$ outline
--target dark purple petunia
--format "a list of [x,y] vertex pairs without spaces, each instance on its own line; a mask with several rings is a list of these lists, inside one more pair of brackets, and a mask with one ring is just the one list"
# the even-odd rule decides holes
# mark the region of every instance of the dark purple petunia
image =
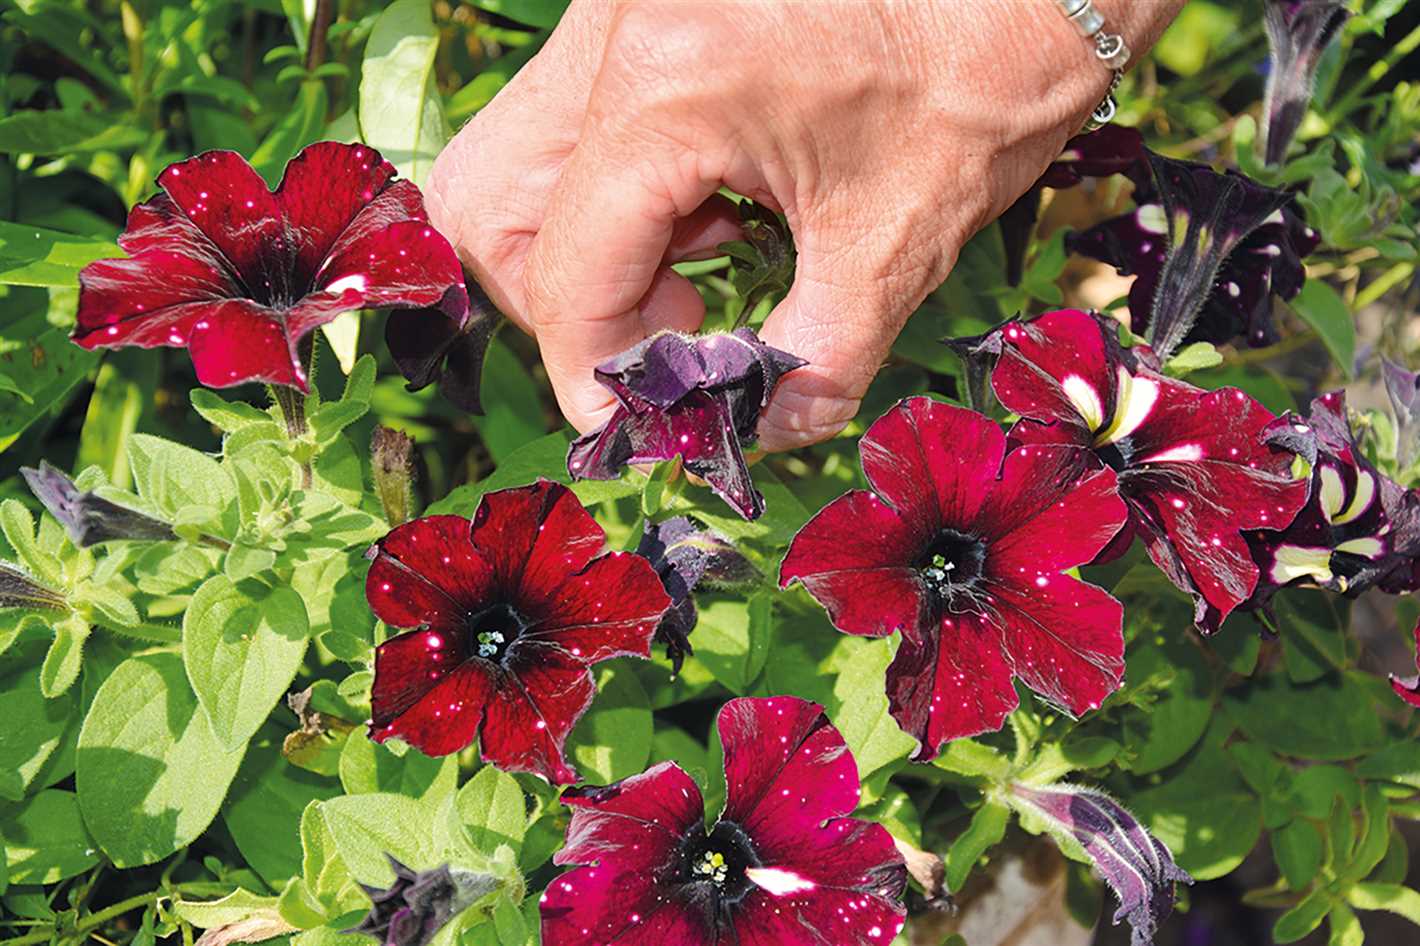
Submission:
[[1123,671],[1122,607],[1111,595],[1064,573],[1095,558],[1123,526],[1128,512],[1116,492],[1115,473],[1074,446],[1031,446],[1007,452],[1006,437],[995,423],[977,413],[918,397],[904,400],[876,421],[860,441],[862,467],[872,490],[854,490],[828,504],[795,537],[780,570],[782,587],[798,580],[825,607],[834,626],[846,633],[879,638],[900,630],[903,642],[887,672],[887,692],[893,719],[919,742],[915,760],[929,761],[948,740],[997,729],[1019,700],[1011,679],[1018,678],[1048,702],[1074,717],[1098,707],[1121,683]]
[[760,414],[782,376],[807,362],[762,343],[749,327],[697,337],[667,332],[657,334],[597,368],[595,377],[618,398],[615,413],[602,427],[574,441],[568,455],[568,471],[574,479],[616,479],[626,465],[682,457],[686,470],[706,480],[714,491],[746,519],[756,519],[763,513],[763,499],[752,483],[742,447],[755,441]]
[[25,570],[15,565],[0,560],[0,608],[55,611],[67,611],[69,606],[63,595],[39,583]]
[[1177,586],[1195,597],[1195,619],[1203,633],[1213,633],[1230,612],[1249,598],[1260,577],[1243,534],[1246,530],[1287,527],[1307,500],[1308,482],[1292,475],[1294,453],[1265,440],[1275,416],[1242,391],[1230,388],[1209,392],[1160,374],[1147,347],[1122,348],[1112,320],[1068,309],[999,328],[1001,351],[992,377],[995,393],[1003,405],[1023,418],[1011,430],[1011,441],[1022,444],[1070,444],[1090,449],[1101,464],[1117,472],[1119,491],[1129,506],[1128,525],[1111,550],[1121,553],[1135,534],[1143,540],[1153,560]]
[[1153,178],[1136,180],[1136,210],[1067,237],[1069,250],[1108,263],[1124,275],[1136,275],[1128,297],[1134,333],[1148,337],[1164,362],[1184,342],[1203,341],[1220,344],[1242,336],[1254,348],[1272,344],[1277,338],[1272,319],[1272,297],[1295,298],[1306,279],[1302,259],[1318,246],[1317,233],[1306,226],[1288,192],[1266,188],[1235,172],[1221,174],[1204,165],[1172,160],[1148,153]]
[[904,926],[903,894],[907,877],[903,859],[883,826],[851,818],[860,794],[857,766],[845,743],[817,704],[785,696],[732,699],[720,712],[717,725],[723,747],[727,797],[722,814],[708,831],[699,787],[682,769],[669,761],[611,786],[568,789],[561,798],[573,811],[565,845],[553,858],[556,865],[583,864],[553,881],[541,898],[542,946],[887,946]]
[[418,628],[386,641],[376,649],[370,733],[377,742],[395,735],[433,756],[457,752],[479,738],[482,758],[506,770],[533,772],[555,783],[572,783],[577,777],[562,755],[567,735],[592,701],[595,690],[589,665],[620,655],[649,656],[649,644],[669,601],[652,567],[639,556],[616,552],[601,554],[605,534],[569,490],[546,480],[484,495],[472,521],[458,516],[430,516],[396,528],[371,548],[365,594],[376,616],[395,628]]
[[1416,663],[1417,675],[1406,677],[1390,676],[1390,681],[1393,691],[1403,700],[1412,706],[1420,708],[1420,622],[1418,622],[1413,632],[1413,637],[1416,648]]
[[1264,162],[1269,165],[1282,164],[1288,148],[1300,127],[1312,97],[1316,71],[1324,52],[1337,36],[1351,15],[1344,3],[1333,0],[1263,0],[1263,22],[1271,50],[1271,58],[1265,93],[1262,135]]
[[41,461],[39,468],[21,468],[21,473],[35,496],[65,529],[75,546],[84,547],[112,540],[140,540],[153,541],[174,540],[176,536],[170,524],[104,499],[93,492],[80,490],[71,478],[45,461]]
[[436,383],[441,394],[458,409],[481,415],[481,378],[486,351],[503,319],[486,294],[472,278],[465,275],[465,295],[448,294],[438,305],[419,309],[402,309],[391,312],[386,320],[385,336],[387,348],[412,392]]
[[420,191],[411,181],[393,180],[395,168],[368,146],[321,142],[307,147],[291,161],[275,194],[238,153],[215,150],[169,166],[157,178],[165,193],[133,208],[119,242],[130,258],[93,262],[79,274],[81,290],[74,341],[83,347],[188,347],[200,383],[220,388],[254,380],[309,390],[297,344],[314,329],[346,311],[368,307],[420,307],[441,304],[459,321],[467,309],[458,261],[449,243],[428,224]]
[[1408,370],[1401,365],[1382,358],[1382,371],[1385,385],[1393,411],[1397,433],[1396,458],[1400,469],[1407,469],[1416,459],[1420,459],[1420,374]]
[[1405,583],[1420,552],[1420,516],[1406,490],[1375,469],[1357,447],[1347,414],[1344,391],[1334,391],[1313,400],[1307,420],[1290,415],[1273,422],[1268,438],[1306,457],[1312,466],[1310,501],[1285,530],[1248,533],[1248,542],[1262,575],[1250,605],[1263,608],[1278,589],[1289,584],[1311,584],[1353,597],[1381,583]]
[[395,876],[395,882],[387,889],[361,885],[373,903],[371,909],[358,925],[343,932],[371,935],[385,946],[427,946],[439,931],[461,912],[497,888],[500,881],[488,875],[445,866],[417,873],[390,855],[386,855]]
[[1126,918],[1131,926],[1131,946],[1151,946],[1159,926],[1172,913],[1176,898],[1175,883],[1193,883],[1191,876],[1177,866],[1168,848],[1148,832],[1129,811],[1098,790],[1062,784],[1045,787],[1031,787],[1017,783],[1009,786],[1014,799],[1046,822],[1054,830],[1077,840],[1121,902],[1113,917],[1114,925]]
[[733,587],[753,580],[759,576],[752,565],[725,539],[712,531],[698,527],[688,517],[680,516],[658,523],[646,522],[636,553],[647,559],[660,577],[672,603],[656,631],[655,642],[664,644],[675,674],[679,673],[686,655],[693,653],[689,638],[698,621],[698,613],[692,594],[701,583],[711,587]]

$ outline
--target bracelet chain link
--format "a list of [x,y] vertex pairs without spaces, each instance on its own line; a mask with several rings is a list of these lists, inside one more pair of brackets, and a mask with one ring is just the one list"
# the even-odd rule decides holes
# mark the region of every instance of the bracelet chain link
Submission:
[[1054,0],[1057,6],[1083,37],[1094,42],[1096,57],[1112,72],[1111,84],[1104,98],[1093,111],[1085,124],[1084,131],[1093,131],[1110,122],[1117,112],[1117,102],[1114,94],[1123,78],[1123,70],[1129,61],[1131,53],[1122,35],[1105,32],[1105,21],[1103,15],[1093,7],[1093,0]]

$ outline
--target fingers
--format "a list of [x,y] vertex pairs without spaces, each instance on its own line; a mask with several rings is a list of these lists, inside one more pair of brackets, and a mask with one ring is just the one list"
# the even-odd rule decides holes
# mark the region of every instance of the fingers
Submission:
[[593,368],[660,329],[694,330],[703,318],[704,305],[694,287],[663,265],[675,238],[680,252],[703,252],[724,226],[724,210],[715,205],[695,215],[719,183],[669,171],[685,165],[681,155],[653,153],[652,148],[595,127],[584,130],[583,139],[565,164],[540,229],[530,249],[523,282],[528,316],[564,417],[581,431],[591,430],[608,415],[613,397],[593,379]]

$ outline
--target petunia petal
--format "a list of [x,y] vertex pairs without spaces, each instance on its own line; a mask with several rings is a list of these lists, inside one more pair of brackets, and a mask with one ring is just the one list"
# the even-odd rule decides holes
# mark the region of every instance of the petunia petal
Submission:
[[292,338],[280,313],[244,299],[233,299],[218,303],[208,312],[191,321],[187,343],[198,381],[207,387],[222,388],[257,380],[307,390],[307,379]]
[[594,864],[615,870],[640,871],[648,883],[656,873],[667,868],[686,834],[693,828],[703,827],[704,805],[697,783],[673,762],[663,762],[644,772],[605,787],[570,788],[563,793],[561,801],[572,809],[565,845],[552,857],[555,865]]
[[470,540],[471,521],[460,516],[427,516],[399,526],[372,547],[373,560],[366,579],[366,596],[376,616],[394,627],[416,627],[425,624],[442,629],[461,628],[466,616],[480,609],[491,597],[494,579],[489,565]]
[[[370,213],[369,207],[337,243],[315,277],[308,298],[335,297],[346,299],[345,309],[367,307],[429,307],[439,305],[461,326],[469,310],[460,264],[450,244],[425,221],[404,219],[390,222],[380,228],[358,233],[355,229]],[[292,327],[309,331],[308,326]]]
[[931,537],[916,523],[869,491],[851,491],[828,504],[798,532],[780,568],[780,586],[785,587],[797,579],[827,610],[833,625],[843,632],[872,637],[886,636],[897,630],[916,635],[920,623],[931,618],[927,592],[912,564]]
[[569,576],[585,568],[604,545],[605,534],[568,488],[543,478],[528,486],[489,492],[482,497],[472,523],[472,542],[492,568],[496,586],[528,606],[527,618],[541,620],[553,594]]
[[554,784],[572,784],[578,777],[563,756],[566,737],[589,706],[596,692],[593,682],[585,663],[554,646],[520,638],[509,648],[505,660],[506,673],[500,676],[494,697],[487,705],[479,750],[484,759],[507,771],[529,771]]
[[571,870],[550,884],[541,901],[541,946],[668,946],[679,943],[688,946],[734,946],[730,940],[720,938],[716,930],[706,928],[702,909],[673,894],[663,895],[644,873],[594,866]]
[[970,525],[974,521],[985,495],[998,474],[1005,451],[1005,436],[989,418],[923,397],[913,397],[900,402],[875,422],[859,442],[863,471],[874,490],[900,510],[910,510],[925,531],[934,532],[941,527]]
[[671,601],[649,561],[638,555],[614,551],[593,561],[579,573],[569,577],[549,595],[547,609],[524,637],[554,644],[586,662],[591,663],[619,656],[649,657],[651,640]]
[[1000,330],[1004,344],[991,381],[998,398],[1007,409],[1043,422],[1056,422],[1081,428],[1092,435],[1107,426],[1118,415],[1119,372],[1125,365],[1117,337],[1109,335],[1097,317],[1074,309],[1048,313],[1030,321],[1009,323]]
[[[1420,675],[1405,677],[1390,675],[1390,681],[1393,691],[1405,702],[1412,706],[1420,708]],[[1420,672],[1420,622],[1418,622],[1412,634],[1417,649],[1416,666]]]
[[283,214],[295,249],[293,285],[305,290],[334,245],[356,217],[387,185],[396,172],[394,167],[376,151],[364,145],[325,141],[309,145],[288,163],[275,196]]
[[462,750],[473,743],[488,704],[498,685],[497,671],[485,661],[469,660],[456,646],[432,647],[426,642],[435,632],[415,631],[390,639],[377,650],[375,682],[371,694],[372,717],[370,725],[370,737],[378,743],[396,736],[430,756],[441,756]]
[[999,729],[1008,714],[1018,706],[1018,696],[1011,682],[1012,669],[1004,655],[1000,632],[983,616],[973,613],[949,614],[936,626],[930,626],[919,641],[905,636],[886,674],[890,713],[902,729],[919,741],[913,760],[931,761],[947,741]]

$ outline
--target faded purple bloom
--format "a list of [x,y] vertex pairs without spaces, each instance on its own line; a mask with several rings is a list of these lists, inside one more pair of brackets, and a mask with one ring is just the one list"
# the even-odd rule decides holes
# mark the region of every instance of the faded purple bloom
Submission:
[[714,532],[697,527],[689,518],[681,516],[656,523],[647,522],[636,553],[650,561],[656,570],[671,601],[671,606],[658,626],[654,640],[666,646],[667,657],[672,661],[673,672],[678,674],[687,654],[694,654],[688,638],[698,622],[698,614],[692,593],[698,586],[735,586],[755,579],[759,575],[752,565],[725,539]]
[[1037,789],[1016,783],[1009,788],[1017,804],[1045,820],[1052,830],[1065,833],[1079,842],[1121,902],[1113,917],[1114,925],[1127,918],[1131,926],[1131,946],[1150,946],[1159,925],[1172,913],[1176,897],[1175,882],[1193,883],[1191,876],[1177,866],[1168,848],[1150,833],[1130,813],[1101,791],[1062,783]]
[[1282,531],[1263,530],[1245,533],[1251,554],[1260,571],[1257,586],[1245,608],[1265,608],[1275,591],[1289,584],[1311,584],[1353,597],[1379,584],[1384,590],[1410,590],[1420,549],[1420,499],[1375,469],[1356,445],[1348,419],[1344,391],[1334,391],[1312,401],[1308,419],[1287,415],[1272,422],[1266,436],[1269,443],[1297,453],[1309,461],[1312,470],[1309,500],[1291,524]]
[[1401,365],[1382,358],[1383,377],[1395,418],[1397,434],[1397,460],[1400,468],[1405,469],[1420,455],[1420,374],[1408,370]]
[[594,374],[619,400],[614,414],[603,426],[573,442],[568,455],[568,471],[574,479],[616,479],[627,464],[656,462],[682,456],[686,470],[706,480],[713,490],[748,520],[761,516],[765,502],[752,483],[742,447],[754,441],[760,414],[783,375],[807,363],[798,357],[763,344],[749,327],[699,337],[666,332],[653,336],[600,366]]
[[12,564],[0,562],[0,609],[53,610],[62,611],[68,608],[67,602],[59,593],[40,584],[24,570]]
[[1304,117],[1312,96],[1316,71],[1322,56],[1351,15],[1343,3],[1332,0],[1263,0],[1264,25],[1271,48],[1271,60],[1266,87],[1262,136],[1264,160],[1267,165],[1281,164]]
[[437,382],[441,394],[456,407],[470,413],[481,414],[481,377],[486,351],[503,318],[477,283],[465,273],[466,300],[464,291],[451,289],[438,304],[428,308],[395,310],[388,315],[385,331],[386,344],[397,367],[408,383],[408,390],[415,391]]
[[417,872],[407,867],[392,856],[386,855],[395,875],[395,882],[388,889],[361,885],[372,901],[371,911],[358,925],[343,932],[369,934],[387,946],[426,946],[445,925],[461,912],[498,887],[499,882],[491,876],[444,866],[430,870]]
[[176,539],[175,534],[170,524],[102,498],[93,492],[80,490],[71,478],[45,461],[41,461],[39,468],[22,468],[21,472],[32,492],[55,518],[63,525],[72,541],[81,548],[112,540],[162,541]]
[[1133,332],[1162,342],[1154,347],[1162,359],[1182,342],[1226,343],[1241,335],[1253,348],[1273,344],[1277,337],[1272,318],[1272,295],[1294,299],[1306,279],[1302,259],[1317,247],[1318,238],[1285,192],[1266,188],[1235,172],[1220,174],[1203,165],[1174,161],[1150,154],[1157,180],[1136,181],[1136,209],[1066,238],[1069,250],[1113,265],[1120,274],[1137,276],[1128,296]]

